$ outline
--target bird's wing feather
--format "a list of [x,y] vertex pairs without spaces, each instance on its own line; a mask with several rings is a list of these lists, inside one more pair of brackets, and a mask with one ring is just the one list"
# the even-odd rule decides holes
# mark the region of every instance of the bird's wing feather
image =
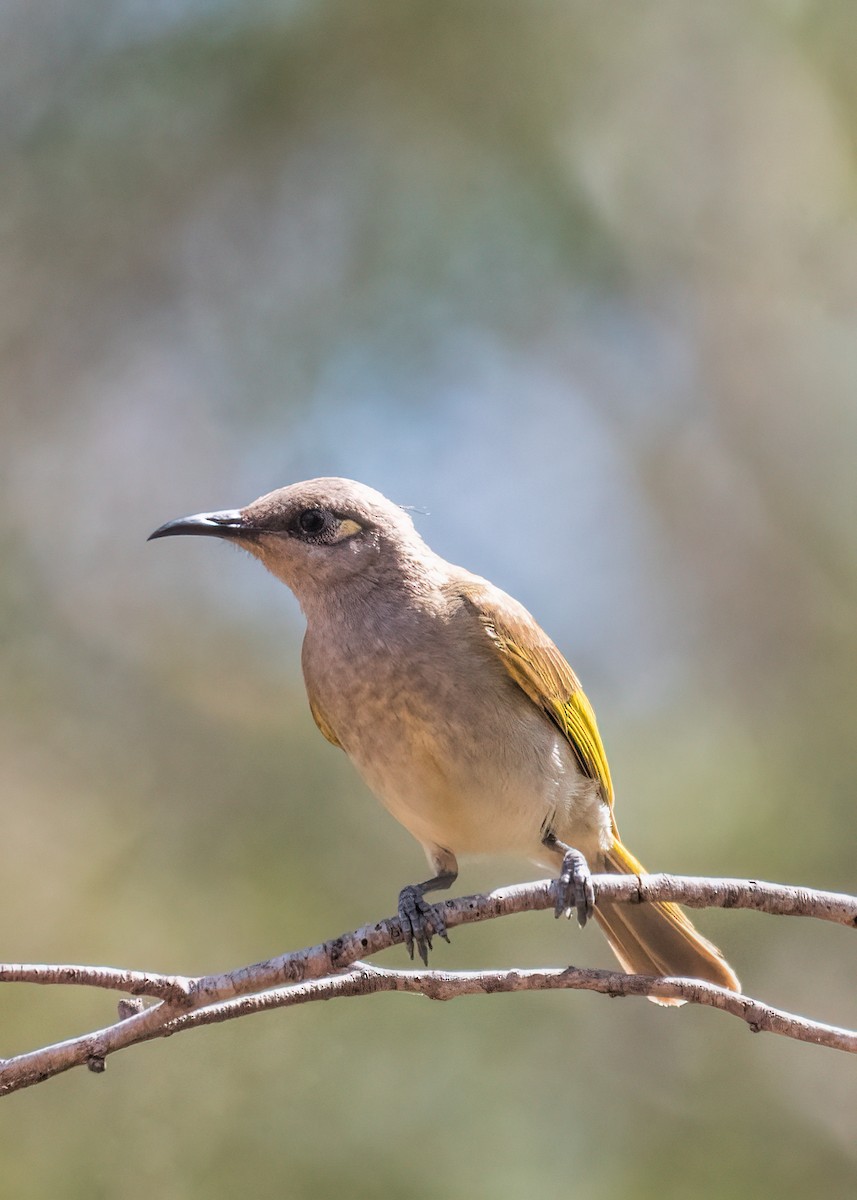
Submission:
[[318,728],[326,739],[336,747],[341,748],[341,744],[337,738],[317,701],[308,693],[309,704],[311,713]]
[[509,596],[488,584],[466,584],[461,591],[465,599],[476,611],[490,644],[509,674],[533,702],[549,717],[565,736],[583,772],[600,784],[605,799],[612,810],[613,788],[608,764],[593,710],[576,675],[561,653],[526,610]]

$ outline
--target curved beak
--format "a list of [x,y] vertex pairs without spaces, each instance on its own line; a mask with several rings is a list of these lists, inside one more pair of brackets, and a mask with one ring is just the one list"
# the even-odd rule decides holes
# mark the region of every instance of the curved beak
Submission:
[[148,540],[177,535],[202,535],[232,539],[250,536],[254,532],[243,520],[241,510],[234,509],[208,513],[195,514],[167,522],[150,534]]

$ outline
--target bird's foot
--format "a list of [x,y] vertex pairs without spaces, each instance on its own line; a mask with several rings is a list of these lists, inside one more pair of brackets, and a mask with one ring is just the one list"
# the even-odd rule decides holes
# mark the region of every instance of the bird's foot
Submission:
[[423,963],[428,966],[428,953],[432,946],[432,936],[437,936],[449,941],[443,916],[440,907],[426,903],[419,885],[408,885],[401,890],[398,900],[398,915],[409,957],[413,959],[415,946]]
[[555,912],[557,918],[564,915],[570,918],[575,910],[580,928],[584,927],[594,910],[595,898],[589,866],[583,854],[574,848],[570,848],[565,851],[562,868],[558,879]]

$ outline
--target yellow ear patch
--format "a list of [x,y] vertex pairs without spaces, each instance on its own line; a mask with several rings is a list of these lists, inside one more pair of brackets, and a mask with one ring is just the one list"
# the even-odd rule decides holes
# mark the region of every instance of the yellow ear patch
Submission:
[[361,531],[362,527],[360,524],[352,519],[344,519],[339,523],[332,541],[337,542],[345,539]]

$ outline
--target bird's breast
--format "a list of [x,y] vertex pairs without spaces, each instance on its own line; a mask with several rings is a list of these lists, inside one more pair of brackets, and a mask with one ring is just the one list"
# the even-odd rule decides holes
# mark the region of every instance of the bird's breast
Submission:
[[389,811],[422,843],[438,845],[457,853],[519,853],[536,856],[543,830],[558,814],[564,823],[573,808],[602,808],[590,781],[584,778],[565,739],[510,678],[501,664],[486,654],[464,652],[460,645],[445,645],[442,628],[429,639],[355,639],[323,650],[308,636],[304,649],[304,669],[310,700],[368,784]]

